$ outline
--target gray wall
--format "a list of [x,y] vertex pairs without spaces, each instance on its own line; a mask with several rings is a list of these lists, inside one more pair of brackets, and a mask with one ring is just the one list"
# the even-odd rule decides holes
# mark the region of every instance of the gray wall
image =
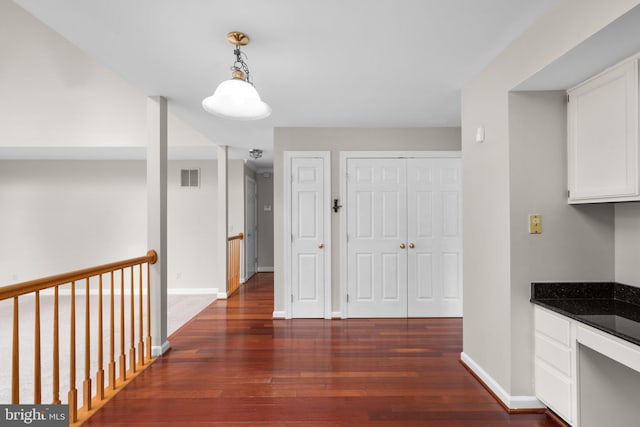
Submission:
[[[533,308],[530,302],[530,282],[535,281],[608,281],[614,278],[614,221],[612,204],[569,205],[567,201],[566,96],[564,91],[554,92],[522,92],[509,94],[510,182],[510,236],[511,254],[510,289],[512,361],[512,395],[525,395],[531,391],[531,378],[520,374],[533,370]],[[528,214],[542,214],[543,234],[533,235],[528,233]]]
[[623,203],[615,204],[615,280],[621,283],[640,287],[640,202],[633,203]]
[[[548,275],[563,278],[567,270],[562,264],[576,256],[565,253],[556,262],[542,265],[534,254],[543,252],[538,242],[527,238],[523,240],[511,234],[519,222],[526,228],[526,214],[528,209],[547,209],[547,203],[553,205],[553,199],[540,205],[527,205],[525,192],[538,181],[526,181],[529,172],[521,166],[529,164],[525,154],[518,154],[515,142],[510,139],[510,130],[517,133],[517,127],[510,128],[510,114],[516,120],[519,115],[518,109],[510,109],[509,91],[578,45],[636,5],[638,1],[623,0],[592,2],[565,0],[558,3],[490,63],[486,68],[462,88],[463,210],[464,252],[464,316],[463,351],[511,396],[533,395],[530,345],[522,347],[522,343],[533,339],[530,325],[531,311],[524,308],[526,294],[522,287],[532,263],[548,270]],[[604,211],[592,216],[573,207],[575,220],[587,222],[582,225],[589,235],[579,236],[567,231],[566,238],[570,241],[602,240],[606,229],[611,229],[611,216]],[[602,265],[602,251],[583,246],[581,265],[571,276],[576,278],[590,276],[592,263]],[[556,162],[555,158],[548,155],[540,161],[540,172],[534,176],[547,185],[546,162]],[[485,127],[486,141],[480,145],[475,142],[476,128]],[[554,229],[557,213],[550,211],[543,219],[543,229],[547,222]],[[599,274],[604,278],[612,278],[612,266],[608,266]],[[553,184],[560,191],[567,190],[564,179]],[[566,140],[558,140],[557,154],[565,149]],[[607,243],[604,248],[605,259],[614,260],[606,253],[611,244]],[[613,241],[613,232],[603,240]],[[520,166],[511,165],[512,160]]]
[[[331,199],[339,197],[340,180],[339,171],[340,152],[361,150],[374,151],[425,150],[460,150],[460,128],[406,128],[400,129],[384,128],[276,128],[274,134],[274,206],[284,207],[283,158],[284,151],[331,151]],[[274,311],[284,311],[284,278],[283,274],[284,262],[284,216],[281,208],[274,211],[274,270],[275,292]],[[339,297],[340,283],[339,222],[337,216],[332,214],[332,310],[337,311],[341,310]]]
[[[258,268],[264,271],[272,271],[274,264],[274,210],[276,209],[273,202],[274,195],[273,178],[273,172],[256,173],[257,181],[257,191],[258,195],[257,210],[258,232]],[[265,210],[265,206],[272,206],[270,211]]]

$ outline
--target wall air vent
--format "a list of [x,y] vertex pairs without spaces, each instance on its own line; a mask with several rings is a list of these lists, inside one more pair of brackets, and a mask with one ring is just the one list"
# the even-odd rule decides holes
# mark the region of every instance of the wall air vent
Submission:
[[200,169],[181,169],[180,174],[180,187],[200,187]]

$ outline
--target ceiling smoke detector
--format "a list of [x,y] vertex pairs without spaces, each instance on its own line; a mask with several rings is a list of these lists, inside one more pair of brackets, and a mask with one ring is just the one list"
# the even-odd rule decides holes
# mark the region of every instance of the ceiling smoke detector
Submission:
[[253,149],[249,150],[249,156],[254,159],[256,160],[262,157],[263,150],[257,149]]

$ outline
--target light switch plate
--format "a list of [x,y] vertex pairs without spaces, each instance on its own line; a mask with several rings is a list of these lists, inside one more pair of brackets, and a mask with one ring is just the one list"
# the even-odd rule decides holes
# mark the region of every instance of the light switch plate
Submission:
[[542,220],[541,215],[529,215],[529,234],[541,234],[542,232]]

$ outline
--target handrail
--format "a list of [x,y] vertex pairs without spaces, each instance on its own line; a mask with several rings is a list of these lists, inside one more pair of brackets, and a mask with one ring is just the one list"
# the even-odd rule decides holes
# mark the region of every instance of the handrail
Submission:
[[[145,256],[138,257],[15,284],[0,288],[0,301],[13,299],[13,314],[11,368],[11,404],[20,404],[20,356],[19,342],[20,330],[19,301],[23,296],[32,294],[34,298],[34,383],[34,403],[40,404],[42,396],[41,367],[41,315],[40,298],[42,290],[53,288],[53,329],[52,404],[60,404],[60,356],[59,287],[70,285],[69,331],[69,389],[68,393],[69,419],[72,426],[81,424],[113,395],[154,360],[151,356],[151,298],[150,265],[156,263],[158,258],[156,251],[150,249]],[[109,299],[109,335],[108,386],[105,380],[103,346],[103,326],[103,296],[104,292],[103,275],[110,281],[106,295]],[[81,285],[84,281],[84,340],[76,349],[76,284]],[[98,296],[96,337],[92,330],[92,311],[90,303],[91,283],[94,277],[98,283]],[[76,386],[76,368],[81,368],[76,363],[76,350],[84,351],[84,374],[81,378],[82,406],[78,407],[79,392]],[[120,287],[119,310],[120,324],[118,330],[115,325],[116,305],[113,282],[117,276]],[[90,372],[91,366],[92,341],[98,344],[97,356],[98,370],[93,377]],[[129,313],[129,342],[128,355],[125,355],[125,309]],[[115,331],[119,332],[120,352],[117,364],[115,358]],[[130,289],[129,307],[125,307],[125,283]],[[137,297],[135,291],[134,268],[137,272]],[[146,337],[143,327],[146,322]],[[116,365],[118,369],[120,375],[116,375]],[[146,304],[146,314],[142,309]],[[146,296],[143,288],[146,283]],[[95,395],[93,384],[95,379]]]
[[86,278],[145,263],[155,264],[157,260],[157,254],[155,250],[149,250],[146,256],[139,257],[88,268],[20,283],[3,287],[0,287],[0,301],[14,297],[57,286]]
[[244,234],[242,233],[240,233],[234,236],[230,236],[228,237],[228,241],[239,240],[243,240],[244,236]]

